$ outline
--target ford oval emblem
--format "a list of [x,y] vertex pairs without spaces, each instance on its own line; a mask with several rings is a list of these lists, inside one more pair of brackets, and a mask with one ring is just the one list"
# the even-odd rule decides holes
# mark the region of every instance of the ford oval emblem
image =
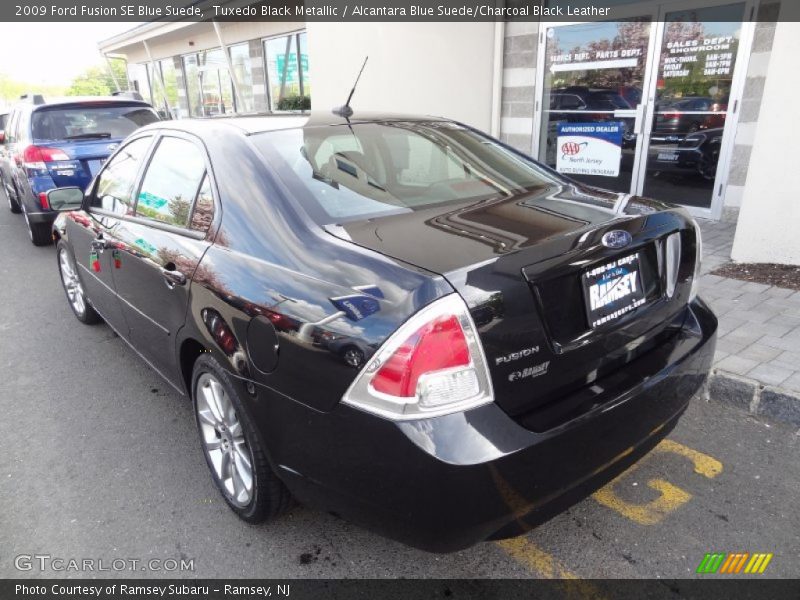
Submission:
[[107,145],[107,149],[109,152],[113,152],[119,145],[119,143],[112,143]]
[[627,231],[619,230],[613,230],[604,234],[601,241],[604,246],[609,248],[618,249],[624,248],[632,242],[632,236]]

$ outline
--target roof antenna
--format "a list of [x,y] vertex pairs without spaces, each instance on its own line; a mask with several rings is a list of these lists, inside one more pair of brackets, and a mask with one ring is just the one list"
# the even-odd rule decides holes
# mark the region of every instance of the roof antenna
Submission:
[[365,56],[365,59],[359,72],[352,89],[348,97],[346,102],[343,106],[337,107],[332,110],[333,114],[349,119],[349,117],[353,115],[353,110],[350,106],[350,102],[352,98],[359,80],[369,57]]

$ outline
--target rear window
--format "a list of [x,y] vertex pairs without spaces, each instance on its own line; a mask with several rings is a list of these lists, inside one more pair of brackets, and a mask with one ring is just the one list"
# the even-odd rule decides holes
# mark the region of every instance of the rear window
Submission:
[[275,165],[285,181],[310,215],[321,225],[420,210],[436,205],[505,198],[520,195],[552,184],[556,177],[533,162],[518,155],[491,139],[452,122],[385,122],[274,131],[253,137],[269,164]]
[[6,114],[0,114],[0,130],[5,130],[5,127],[8,115]]
[[32,136],[35,141],[73,140],[88,139],[120,139],[126,137],[140,127],[159,120],[157,114],[151,108],[139,105],[128,106],[122,105],[104,106],[82,106],[66,108],[52,108],[36,110],[32,117]]

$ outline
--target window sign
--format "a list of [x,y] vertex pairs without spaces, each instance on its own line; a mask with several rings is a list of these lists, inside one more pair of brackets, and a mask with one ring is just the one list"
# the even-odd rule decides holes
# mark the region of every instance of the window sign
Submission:
[[557,129],[556,168],[560,173],[611,177],[618,177],[620,170],[624,122],[592,122],[582,123],[558,122]]

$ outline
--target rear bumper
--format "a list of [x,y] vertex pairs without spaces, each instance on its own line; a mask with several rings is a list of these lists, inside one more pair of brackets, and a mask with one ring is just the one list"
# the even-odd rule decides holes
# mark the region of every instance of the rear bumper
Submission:
[[370,529],[424,550],[439,552],[457,551],[481,541],[518,535],[549,519],[608,482],[651,449],[668,434],[707,375],[714,353],[717,321],[710,309],[699,299],[687,308],[683,326],[666,349],[660,349],[669,362],[657,372],[641,377],[636,385],[617,390],[607,402],[554,429],[537,434],[523,427],[494,404],[445,417],[400,423],[383,420],[342,405],[330,413],[315,413],[292,402],[282,404],[279,426],[277,415],[259,417],[276,471],[300,501],[333,512]]

